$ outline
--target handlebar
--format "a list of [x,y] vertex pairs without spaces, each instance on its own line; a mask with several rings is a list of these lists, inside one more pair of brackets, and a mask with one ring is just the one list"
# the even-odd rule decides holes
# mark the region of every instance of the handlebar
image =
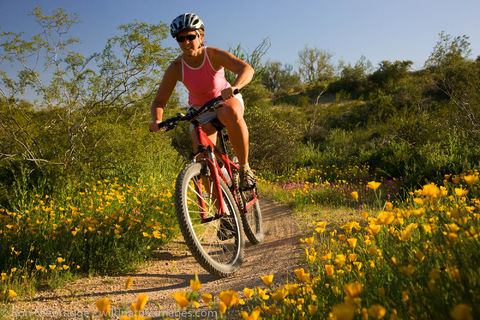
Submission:
[[[177,113],[177,115],[168,119],[157,124],[159,129],[166,128],[166,132],[176,127],[177,123],[183,121],[190,121],[194,119],[203,113],[212,110],[218,109],[222,105],[224,101],[221,96],[219,96],[207,102],[199,108],[197,110],[191,109],[185,114]],[[235,89],[233,94],[238,94],[240,90]]]

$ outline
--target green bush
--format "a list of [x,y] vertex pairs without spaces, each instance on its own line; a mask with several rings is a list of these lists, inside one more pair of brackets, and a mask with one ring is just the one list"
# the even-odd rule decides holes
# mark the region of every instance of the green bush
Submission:
[[269,170],[273,172],[280,172],[288,167],[298,155],[299,151],[300,138],[301,138],[299,130],[292,124],[285,120],[277,118],[269,105],[251,104],[246,108],[245,117],[249,129],[250,141],[250,153],[249,160],[255,169],[260,170]]

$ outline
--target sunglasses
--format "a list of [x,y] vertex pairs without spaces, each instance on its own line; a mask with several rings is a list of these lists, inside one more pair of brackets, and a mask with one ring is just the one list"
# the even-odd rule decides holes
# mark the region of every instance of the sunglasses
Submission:
[[185,42],[187,40],[192,41],[196,39],[197,37],[197,35],[195,34],[188,34],[190,35],[182,36],[177,36],[176,38],[177,42]]

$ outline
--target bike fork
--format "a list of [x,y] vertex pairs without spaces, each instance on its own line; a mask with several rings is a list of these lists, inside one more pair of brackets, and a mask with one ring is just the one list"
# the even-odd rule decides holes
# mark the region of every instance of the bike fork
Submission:
[[217,190],[217,200],[219,203],[218,207],[219,211],[218,215],[219,217],[223,216],[226,212],[225,204],[224,203],[223,199],[223,195],[220,182],[220,176],[218,173],[220,169],[217,162],[216,161],[215,156],[213,150],[211,146],[207,146],[208,162],[209,167],[211,172],[210,172],[214,185],[213,191]]

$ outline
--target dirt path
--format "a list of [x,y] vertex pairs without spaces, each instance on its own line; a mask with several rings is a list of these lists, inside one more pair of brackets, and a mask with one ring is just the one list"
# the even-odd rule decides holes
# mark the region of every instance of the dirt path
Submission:
[[[143,293],[149,296],[145,310],[153,313],[170,312],[178,311],[176,303],[172,296],[173,292],[184,291],[190,291],[190,281],[196,272],[203,286],[201,292],[216,294],[223,290],[230,289],[241,292],[246,287],[264,286],[259,276],[274,274],[274,283],[280,283],[292,275],[293,269],[299,265],[299,248],[298,244],[299,230],[290,210],[267,199],[263,199],[261,204],[264,221],[265,238],[263,243],[252,247],[246,239],[245,260],[241,268],[234,276],[224,279],[220,279],[207,273],[194,259],[183,242],[175,242],[163,247],[158,254],[150,263],[137,273],[118,276],[97,277],[81,279],[62,288],[52,291],[39,292],[33,299],[16,302],[14,306],[17,315],[23,311],[30,315],[35,314],[51,319],[61,317],[68,318],[85,312],[96,312],[95,302],[98,298],[105,297],[109,298],[112,304],[112,309],[121,309],[129,311],[129,305],[136,300],[139,293]],[[130,289],[125,290],[124,286],[126,280],[130,275],[134,281]],[[53,316],[48,317],[47,312]]]

